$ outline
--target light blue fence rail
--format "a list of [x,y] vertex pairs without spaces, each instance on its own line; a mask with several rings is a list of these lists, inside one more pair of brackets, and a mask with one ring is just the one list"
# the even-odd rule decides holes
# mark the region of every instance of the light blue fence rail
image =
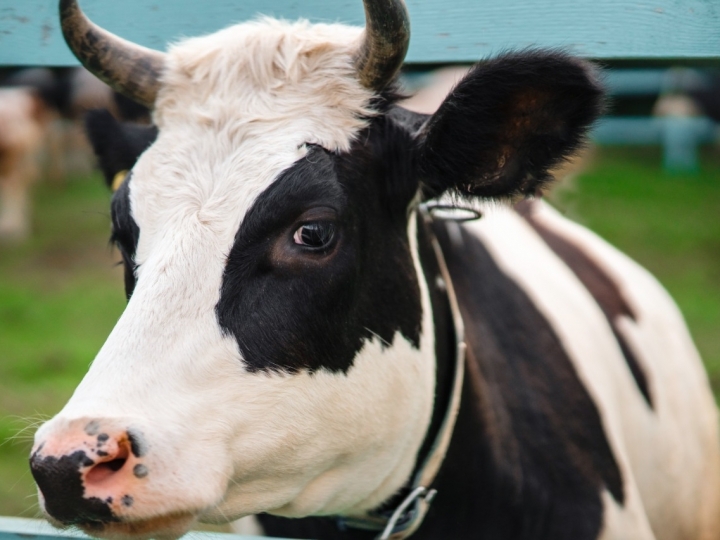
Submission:
[[[412,23],[412,37],[407,62],[415,63],[473,62],[506,49],[531,46],[561,47],[581,56],[610,60],[716,60],[720,51],[720,11],[717,0],[536,0],[406,0]],[[292,19],[307,18],[313,21],[338,21],[359,25],[364,24],[361,0],[215,0],[204,2],[185,0],[81,0],[82,7],[98,24],[130,40],[158,49],[165,49],[166,43],[182,37],[202,34],[263,14]],[[0,0],[0,65],[76,65],[75,60],[64,45],[57,24],[57,0]]]
[[[0,517],[0,540],[61,540],[70,538],[79,539],[88,539],[91,538],[77,531],[55,529],[43,520],[9,517]],[[265,537],[251,536],[243,536],[231,534],[204,532],[191,532],[183,538],[190,540],[261,540]]]
[[[709,118],[685,116],[665,116],[663,117],[607,117],[601,120],[592,134],[593,140],[603,145],[660,145],[663,150],[663,165],[666,170],[687,172],[697,170],[699,166],[699,145],[706,143],[720,142],[720,127]],[[629,70],[609,70],[605,80],[612,98],[647,96],[654,98],[665,95],[681,95],[695,91],[706,89],[709,81],[704,71],[693,69],[633,69]]]
[[609,117],[601,120],[591,135],[592,140],[604,145],[660,145],[663,149],[663,167],[669,171],[696,171],[699,163],[699,146],[704,143],[712,143],[720,140],[720,127],[708,118],[698,117],[665,117],[661,118],[625,117]]
[[[708,79],[704,71],[697,69],[680,68],[662,69],[620,69],[608,71],[605,80],[612,94],[620,96],[631,96],[654,95],[666,93],[688,92],[705,89],[709,83]],[[719,41],[717,54],[720,55],[720,43]]]

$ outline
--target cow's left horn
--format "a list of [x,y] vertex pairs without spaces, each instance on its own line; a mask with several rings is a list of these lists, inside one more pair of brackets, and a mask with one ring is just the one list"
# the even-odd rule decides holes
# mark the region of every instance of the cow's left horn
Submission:
[[60,21],[65,40],[74,54],[87,69],[114,89],[133,100],[152,109],[159,87],[159,78],[165,64],[165,57],[164,53],[143,47],[118,37],[92,23],[85,15],[79,7],[76,0],[60,0]]
[[410,35],[410,25],[408,13],[403,0],[364,0],[366,24],[363,42],[359,50],[355,65],[358,71],[361,82],[365,87],[380,91],[391,82],[402,65],[408,48]]

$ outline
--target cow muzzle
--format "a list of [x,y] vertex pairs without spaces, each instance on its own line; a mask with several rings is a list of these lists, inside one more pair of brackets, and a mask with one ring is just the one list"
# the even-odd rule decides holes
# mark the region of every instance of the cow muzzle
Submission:
[[149,446],[141,430],[122,420],[82,418],[56,423],[51,430],[38,436],[30,458],[31,471],[39,488],[41,503],[51,522],[57,526],[76,525],[94,536],[177,537],[184,533],[196,519],[190,513],[155,517],[141,517],[133,510],[138,501],[145,499],[152,472],[145,459]]

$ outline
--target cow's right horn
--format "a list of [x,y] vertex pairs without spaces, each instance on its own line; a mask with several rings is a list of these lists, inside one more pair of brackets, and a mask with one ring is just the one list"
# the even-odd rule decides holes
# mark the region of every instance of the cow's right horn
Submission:
[[165,57],[164,53],[143,47],[118,37],[92,23],[85,15],[79,7],[76,0],[60,0],[60,21],[64,37],[72,52],[88,70],[115,90],[135,101],[152,109],[159,87],[159,79],[165,64]]

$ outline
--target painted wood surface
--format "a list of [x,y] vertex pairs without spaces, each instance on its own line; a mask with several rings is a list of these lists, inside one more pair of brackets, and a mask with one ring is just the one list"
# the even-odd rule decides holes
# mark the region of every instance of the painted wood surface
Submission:
[[[582,56],[605,59],[720,59],[720,0],[406,0],[411,15],[413,36],[408,57],[409,63],[471,62],[505,49],[538,45],[565,48]],[[199,35],[263,14],[292,19],[304,17],[314,21],[339,21],[360,26],[364,21],[361,0],[211,0],[202,2],[185,0],[81,0],[82,7],[98,24],[132,41],[163,50],[168,42],[187,36]],[[0,65],[74,65],[74,60],[62,40],[57,23],[57,0],[0,0]]]
[[[55,529],[43,520],[9,517],[0,517],[0,540],[44,540],[89,539],[91,538],[77,531]],[[199,532],[192,532],[183,538],[190,540],[261,540],[265,537],[251,536],[243,536],[219,533]]]

